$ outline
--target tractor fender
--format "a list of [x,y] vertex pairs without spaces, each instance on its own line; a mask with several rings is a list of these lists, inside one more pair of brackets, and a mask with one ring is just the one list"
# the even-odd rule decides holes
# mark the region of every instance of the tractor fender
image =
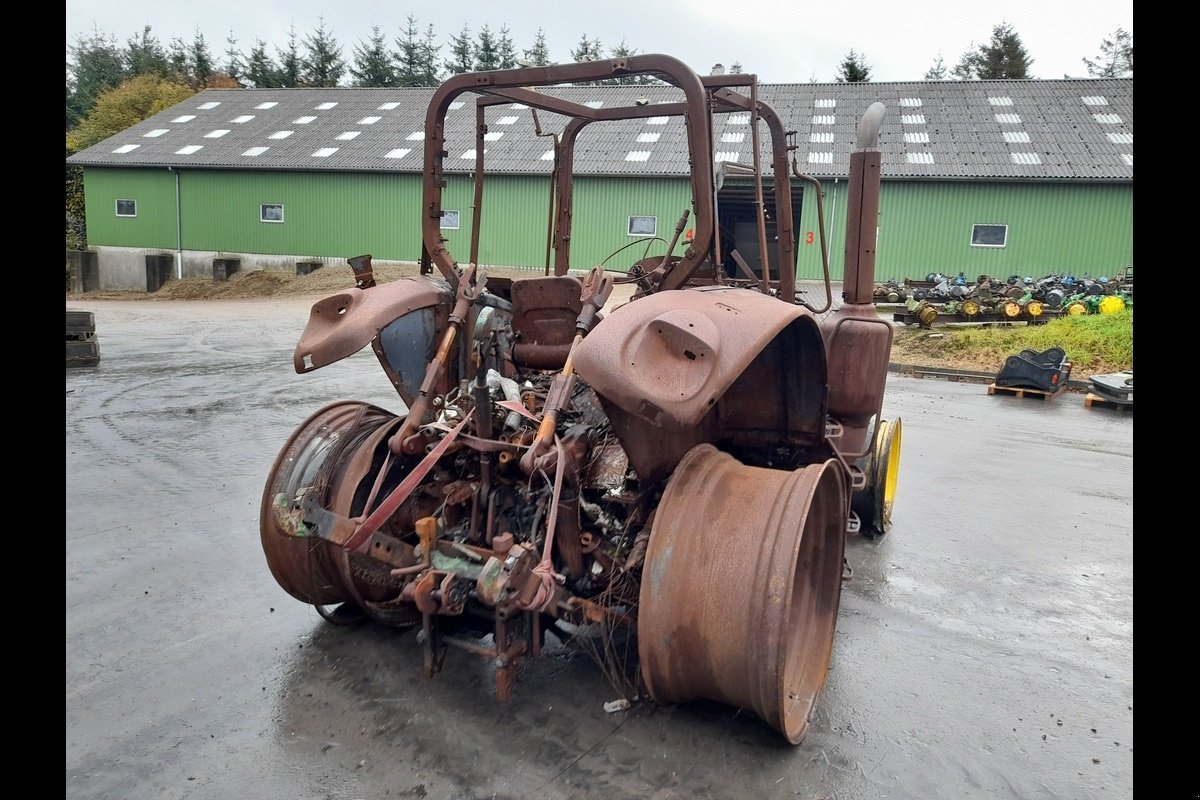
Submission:
[[[810,311],[802,306],[786,303],[757,291],[738,287],[716,286],[652,293],[619,307],[579,343],[572,359],[575,370],[605,401],[658,428],[679,433],[696,427],[765,348],[792,324],[801,329],[787,339],[788,346],[804,352],[785,353],[786,364],[805,371],[811,390],[824,398],[826,374],[825,355],[819,325]],[[771,387],[764,387],[759,399],[764,406],[786,402],[772,395]]]
[[312,306],[308,322],[295,349],[293,359],[296,372],[303,374],[353,355],[372,341],[386,325],[400,317],[422,308],[453,303],[454,294],[448,283],[440,278],[424,275],[404,278],[365,289],[353,287],[319,300]]

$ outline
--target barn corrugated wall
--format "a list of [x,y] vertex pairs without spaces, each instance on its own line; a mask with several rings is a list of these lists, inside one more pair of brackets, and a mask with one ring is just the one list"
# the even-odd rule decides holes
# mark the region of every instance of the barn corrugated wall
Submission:
[[[926,182],[885,180],[882,187],[876,262],[876,279],[923,279],[931,271],[955,276],[960,272],[972,280],[983,274],[1001,278],[1014,274],[1039,277],[1054,273],[1114,275],[1133,263],[1133,188],[1131,184]],[[832,276],[837,280],[843,269],[847,185],[841,181],[823,183]],[[819,237],[813,188],[808,187],[799,234],[799,277],[813,279],[821,277]],[[1004,247],[981,247],[971,245],[972,226],[978,224],[1007,226],[1007,240]],[[814,234],[812,244],[806,243],[809,232]]]
[[[420,254],[421,183],[418,175],[389,173],[316,173],[219,170],[187,171],[88,168],[86,172],[89,243],[94,246],[176,248],[175,179],[179,178],[179,228],[183,250],[305,255],[341,259],[369,251],[379,260],[416,261]],[[879,280],[925,277],[927,273],[1041,276],[1055,272],[1111,276],[1132,263],[1132,185],[884,181],[881,197],[876,275]],[[646,238],[628,235],[629,216],[654,217],[657,237],[669,242],[682,211],[690,209],[689,184],[683,179],[587,177],[576,180],[571,268],[586,269],[598,263],[622,272],[646,253]],[[542,269],[546,263],[549,177],[494,176],[484,190],[480,259],[482,264]],[[467,176],[449,176],[442,207],[459,211],[460,228],[442,231],[452,255],[462,264],[469,260],[474,185]],[[843,267],[847,185],[843,179],[822,184],[832,278],[840,279]],[[822,274],[814,188],[806,185],[798,236],[798,277],[818,280]],[[1007,225],[1005,247],[977,247],[970,244],[973,224]],[[283,204],[284,223],[260,222],[261,203]],[[115,199],[137,200],[136,218],[116,218]],[[651,242],[650,253],[662,253],[662,242]]]

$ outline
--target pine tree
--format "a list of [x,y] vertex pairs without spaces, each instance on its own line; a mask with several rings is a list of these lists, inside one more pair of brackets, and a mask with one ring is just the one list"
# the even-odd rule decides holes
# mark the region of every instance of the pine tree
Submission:
[[245,72],[245,67],[240,52],[237,47],[237,41],[231,28],[226,40],[225,64],[224,72],[240,86],[243,86],[242,82]]
[[1119,26],[1110,37],[1103,39],[1100,48],[1100,54],[1095,60],[1086,58],[1082,59],[1087,69],[1088,75],[1092,77],[1115,78],[1133,77],[1133,35]]
[[740,62],[736,61],[730,66],[730,74],[742,74],[743,70],[743,66]]
[[336,87],[346,69],[342,54],[342,48],[326,25],[323,16],[319,21],[318,29],[312,34],[306,36],[304,40],[305,53],[301,61],[301,74],[304,85],[318,87]]
[[396,86],[420,86],[418,75],[422,71],[423,59],[423,45],[419,35],[419,31],[416,19],[411,13],[407,18],[401,37],[396,40],[397,50],[395,58],[396,64]]
[[926,71],[923,77],[924,80],[946,80],[948,73],[943,60],[942,54],[939,53],[930,69]]
[[1028,70],[1035,61],[1030,58],[1021,41],[1019,36],[1008,23],[1002,23],[993,27],[991,39],[988,44],[971,48],[963,54],[952,73],[954,77],[961,79],[1025,79],[1033,77]]
[[119,85],[126,78],[125,58],[115,38],[96,29],[89,35],[77,37],[75,43],[68,47],[68,69],[66,93],[66,129],[70,130],[90,111],[100,93]]
[[180,37],[176,36],[170,41],[168,53],[169,78],[176,81],[191,84],[189,63],[190,57],[188,45]]
[[282,85],[279,73],[279,69],[266,51],[266,43],[260,39],[256,39],[255,43],[246,59],[246,64],[244,77],[248,84],[255,88],[275,88]]
[[545,40],[544,30],[539,28],[533,47],[524,51],[524,58],[528,65],[535,66],[548,66],[550,62],[548,50]]
[[570,51],[570,55],[573,61],[578,62],[593,61],[603,59],[603,48],[599,39],[589,39],[585,32],[577,44],[575,49]]
[[385,37],[378,26],[373,26],[371,35],[367,40],[356,45],[354,49],[354,63],[348,68],[353,78],[353,85],[363,87],[390,87],[399,85],[396,67],[385,43]]
[[189,82],[194,89],[200,89],[208,86],[214,74],[213,59],[203,34],[197,27],[188,54]]
[[279,88],[293,88],[300,85],[302,68],[302,62],[299,50],[299,45],[295,29],[292,26],[289,30],[287,49],[278,49],[279,55],[278,68],[276,72],[276,83]]
[[127,74],[131,76],[146,74],[165,76],[170,73],[167,54],[157,37],[153,35],[151,25],[145,25],[141,33],[127,40],[126,49],[124,59],[127,66]]
[[464,24],[461,32],[457,35],[451,37],[451,58],[444,63],[446,70],[452,75],[460,74],[472,71],[475,62],[474,53],[474,47],[468,24]]
[[436,43],[436,38],[433,26],[431,22],[427,27],[420,49],[419,69],[415,73],[419,86],[431,87],[436,86],[441,82],[441,70],[439,66],[438,58],[441,45]]
[[839,66],[839,70],[835,78],[837,83],[866,82],[870,80],[871,69],[865,60],[864,56],[851,49]]
[[477,37],[477,42],[474,49],[474,69],[479,72],[498,69],[498,61],[497,42],[490,29],[489,25],[485,23],[481,28]]
[[500,30],[499,36],[497,40],[497,68],[502,69],[511,69],[517,66],[515,47],[508,26],[504,25]]

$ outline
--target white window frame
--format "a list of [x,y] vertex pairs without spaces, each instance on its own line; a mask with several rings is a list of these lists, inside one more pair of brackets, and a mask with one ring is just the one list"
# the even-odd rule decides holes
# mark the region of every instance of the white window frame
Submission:
[[[657,216],[649,215],[629,215],[627,223],[627,235],[630,237],[653,237],[657,235]],[[651,220],[653,223],[651,232],[635,231],[635,220]]]
[[[461,226],[461,214],[459,210],[455,209],[443,209],[441,213],[440,224],[440,229],[445,230],[459,230]],[[452,218],[453,224],[449,224]]]
[[[277,224],[281,224],[285,222],[284,204],[278,203],[264,203],[260,205],[260,222]],[[279,212],[279,219],[267,218],[267,208],[278,208]]]
[[[972,224],[970,241],[971,247],[999,248],[1003,248],[1007,246],[1008,229],[1008,224],[992,223],[976,223]],[[989,243],[982,243],[976,242],[976,230],[980,228],[1001,228],[1004,232],[1003,242],[999,244]]]
[[[134,199],[120,198],[115,200],[115,216],[122,218],[135,218],[137,215],[137,201]],[[132,204],[133,208],[133,213],[122,213],[121,206],[124,203]]]

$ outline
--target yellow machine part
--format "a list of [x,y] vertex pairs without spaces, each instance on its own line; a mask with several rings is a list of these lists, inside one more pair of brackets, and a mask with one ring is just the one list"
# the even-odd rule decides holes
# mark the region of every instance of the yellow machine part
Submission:
[[1099,314],[1109,314],[1118,313],[1125,309],[1125,303],[1121,297],[1114,295],[1109,295],[1100,300],[1098,307]]

